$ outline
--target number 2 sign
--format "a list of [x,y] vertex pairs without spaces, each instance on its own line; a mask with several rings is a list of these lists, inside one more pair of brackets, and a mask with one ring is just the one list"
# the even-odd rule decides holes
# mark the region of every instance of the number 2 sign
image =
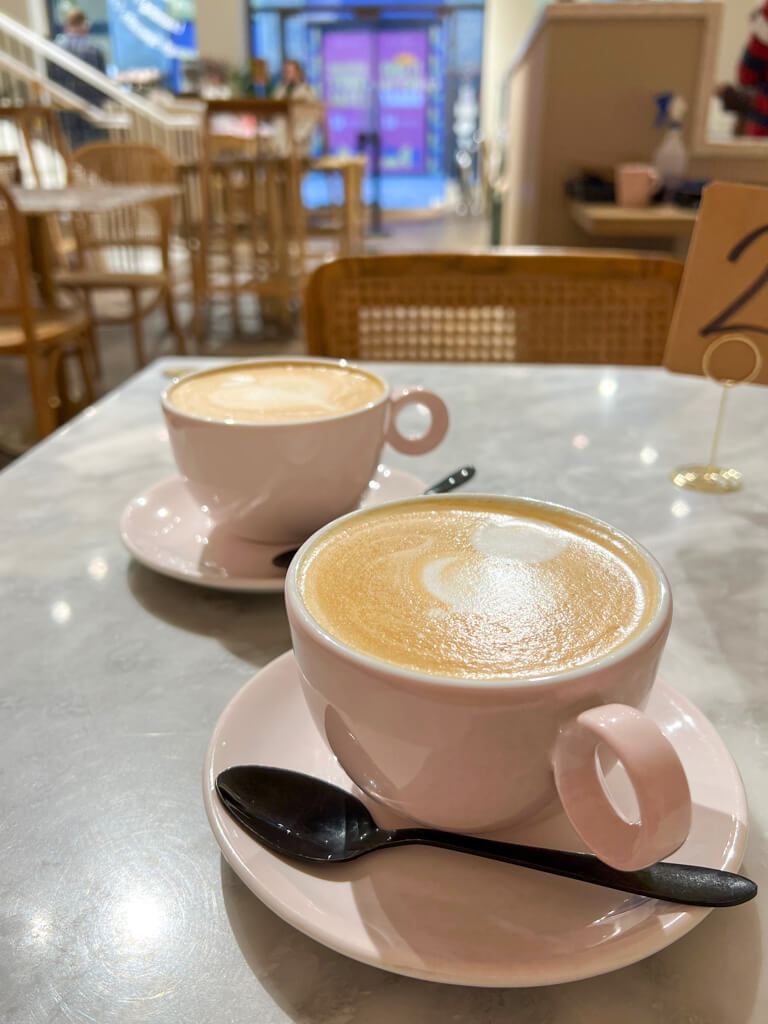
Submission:
[[[710,350],[709,373],[718,380],[751,380],[768,385],[768,301],[768,188],[717,182],[705,188],[688,255],[665,352],[664,365],[672,371],[703,374],[705,354]],[[746,339],[746,344],[727,341],[733,335]],[[719,337],[724,339],[722,345],[712,346]],[[756,351],[763,357],[756,362]]]

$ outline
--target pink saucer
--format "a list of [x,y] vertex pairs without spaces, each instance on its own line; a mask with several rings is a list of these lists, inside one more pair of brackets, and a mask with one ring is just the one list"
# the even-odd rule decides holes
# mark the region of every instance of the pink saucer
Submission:
[[[260,763],[297,769],[354,790],[316,729],[302,697],[291,651],[271,662],[238,692],[222,715],[214,731],[205,760],[203,792],[207,816],[224,856],[246,886],[280,917],[315,940],[347,956],[396,973],[434,981],[477,986],[519,987],[561,983],[597,975],[631,964],[666,947],[702,921],[709,912],[650,900],[448,851],[420,847],[389,849],[348,863],[324,867],[304,867],[271,854],[239,828],[220,805],[213,786],[217,773],[235,764]],[[691,835],[672,860],[739,870],[747,839],[747,806],[739,774],[719,735],[696,707],[672,688],[658,682],[647,710],[677,750],[687,772],[694,806]],[[543,846],[578,849],[580,844],[561,813],[497,837]],[[397,819],[377,805],[374,816],[385,825],[397,824]]]
[[[188,582],[220,589],[253,592],[283,591],[286,570],[275,567],[271,562],[287,545],[269,545],[248,541],[214,527],[212,521],[193,500],[181,477],[177,476],[154,485],[131,501],[123,511],[120,522],[121,539],[129,552],[138,562],[162,574]],[[422,480],[405,472],[380,465],[360,503],[360,507],[379,504],[422,493],[426,486]]]

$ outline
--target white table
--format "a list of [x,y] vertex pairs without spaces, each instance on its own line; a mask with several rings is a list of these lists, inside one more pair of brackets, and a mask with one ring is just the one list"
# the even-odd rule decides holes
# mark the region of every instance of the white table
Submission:
[[83,183],[57,188],[24,188],[16,185],[10,189],[14,202],[21,213],[27,216],[57,215],[76,213],[104,213],[127,207],[174,197],[180,193],[180,187],[173,184],[100,184]]
[[[305,938],[262,906],[222,860],[203,813],[199,781],[207,741],[224,706],[257,669],[290,645],[281,595],[227,595],[163,578],[131,562],[118,541],[117,518],[131,496],[174,471],[158,404],[164,366],[184,364],[178,358],[153,365],[0,474],[2,506],[0,732],[0,1020],[7,1021],[185,1022],[349,1024],[477,1022],[627,1024],[763,1024],[768,1018],[768,984],[761,971],[768,942],[765,895],[742,907],[714,913],[689,935],[651,958],[610,975],[548,989],[482,990],[417,982],[357,964]],[[443,393],[452,413],[451,431],[441,448],[417,460],[386,452],[386,460],[431,482],[466,462],[479,468],[469,488],[553,499],[591,512],[634,534],[658,556],[671,579],[677,610],[661,671],[666,680],[689,696],[716,725],[740,767],[751,804],[751,835],[744,870],[768,890],[768,827],[766,669],[768,665],[768,486],[765,447],[768,392],[746,387],[732,395],[722,441],[722,455],[744,472],[744,491],[721,497],[679,492],[667,479],[673,466],[706,457],[719,397],[713,384],[655,369],[390,364],[381,368],[395,385],[421,382]]]

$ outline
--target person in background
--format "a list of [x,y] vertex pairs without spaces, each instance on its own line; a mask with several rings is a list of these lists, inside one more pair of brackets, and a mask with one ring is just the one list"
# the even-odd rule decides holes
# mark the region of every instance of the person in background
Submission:
[[751,31],[738,67],[738,85],[725,84],[718,87],[717,92],[725,110],[739,114],[735,135],[768,136],[768,1],[751,12],[750,21]]
[[[56,45],[105,74],[105,60],[102,50],[90,39],[90,27],[86,16],[80,8],[73,7],[67,12],[64,25],[65,31],[55,38]],[[102,107],[106,98],[104,94],[75,74],[51,62],[49,66],[49,78],[92,105]],[[72,148],[103,138],[104,133],[75,111],[62,111],[61,116],[62,126]]]
[[[304,110],[300,108],[294,112],[295,145],[300,156],[308,156],[310,152],[313,129],[320,119],[320,110],[314,90],[306,81],[302,65],[295,59],[287,59],[283,62],[281,78],[271,93],[273,99],[286,99],[308,105]],[[279,151],[286,151],[287,142],[284,136],[284,129],[282,126],[277,134],[276,144]]]
[[302,65],[299,61],[292,59],[286,59],[283,63],[280,81],[276,85],[272,93],[273,98],[278,99],[309,100],[315,99],[315,93],[311,86],[307,83]]

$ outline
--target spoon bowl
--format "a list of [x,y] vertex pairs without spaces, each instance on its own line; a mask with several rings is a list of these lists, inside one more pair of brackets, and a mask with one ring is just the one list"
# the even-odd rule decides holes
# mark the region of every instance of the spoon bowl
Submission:
[[352,859],[379,847],[386,837],[386,831],[379,828],[362,802],[344,790],[307,775],[267,767],[241,766],[224,771],[217,779],[217,792],[228,811],[244,828],[264,845],[282,855],[315,862],[343,861]]

